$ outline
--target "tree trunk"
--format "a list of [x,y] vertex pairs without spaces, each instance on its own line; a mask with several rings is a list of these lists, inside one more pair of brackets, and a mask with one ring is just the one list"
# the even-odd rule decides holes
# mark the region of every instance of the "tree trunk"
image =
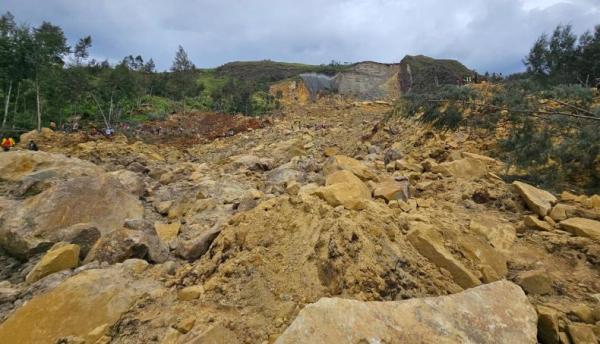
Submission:
[[96,104],[97,107],[101,114],[106,127],[107,128],[109,127],[109,123],[107,118],[100,104],[97,100],[97,98],[93,95],[95,94],[91,94],[92,98]]
[[41,132],[41,111],[40,98],[40,94],[39,81],[36,80],[36,93],[37,113],[37,128],[38,132]]
[[18,102],[20,95],[20,81],[17,85],[17,94],[16,94],[14,106],[13,111],[13,119],[17,117],[16,116],[18,108]]
[[5,102],[4,117],[3,115],[2,128],[4,128],[5,127],[8,115],[9,106],[10,102],[10,98],[12,89],[12,80],[9,81],[9,86],[7,96]]
[[107,128],[111,127],[110,126],[110,123],[112,123],[113,104],[113,95],[111,94],[110,104],[108,118],[108,123]]

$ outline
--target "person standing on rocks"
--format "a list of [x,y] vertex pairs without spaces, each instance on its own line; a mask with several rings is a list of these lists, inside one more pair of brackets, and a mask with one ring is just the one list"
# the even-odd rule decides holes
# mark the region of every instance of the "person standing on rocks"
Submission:
[[1,143],[2,149],[6,152],[10,150],[15,144],[15,141],[10,137],[6,138],[3,138]]
[[27,149],[31,151],[38,151],[38,147],[36,143],[32,140],[30,140],[27,146]]

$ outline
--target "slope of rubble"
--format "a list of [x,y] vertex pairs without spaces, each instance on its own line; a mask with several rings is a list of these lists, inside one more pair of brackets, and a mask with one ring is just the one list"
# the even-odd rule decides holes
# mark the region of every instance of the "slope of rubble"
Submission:
[[[337,324],[317,320],[327,318],[326,312],[355,312],[359,309],[390,324],[401,321],[387,302],[397,303],[414,314],[406,318],[406,338],[438,338],[439,333],[454,333],[447,342],[493,342],[495,338],[510,338],[510,342],[585,343],[600,337],[600,196],[554,195],[525,183],[507,183],[500,177],[504,164],[487,155],[487,139],[465,131],[440,132],[404,118],[389,117],[391,106],[384,102],[355,102],[329,96],[314,103],[290,105],[280,112],[250,126],[244,118],[226,120],[210,141],[162,140],[158,137],[85,138],[79,134],[28,133],[22,143],[33,137],[45,152],[12,151],[0,157],[0,337],[16,343],[290,343],[304,330],[294,319],[317,319],[312,331],[335,343]],[[372,337],[351,337],[360,342],[402,342],[391,327]],[[470,330],[451,318],[476,311],[488,316]],[[175,118],[168,130],[194,133],[192,122]],[[499,332],[492,337],[484,335],[487,321]],[[430,303],[438,303],[449,316],[445,321]],[[513,319],[524,319],[515,332]],[[510,308],[514,318],[505,316]]]

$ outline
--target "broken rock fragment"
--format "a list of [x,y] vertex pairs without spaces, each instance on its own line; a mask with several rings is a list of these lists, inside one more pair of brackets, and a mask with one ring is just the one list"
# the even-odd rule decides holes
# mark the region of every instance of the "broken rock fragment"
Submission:
[[455,282],[463,288],[471,288],[482,284],[477,277],[459,261],[444,247],[442,238],[434,231],[432,226],[424,224],[420,224],[413,229],[408,234],[409,242],[416,248],[419,253],[428,259],[437,266],[450,272]]
[[346,170],[351,172],[362,180],[375,180],[376,178],[375,174],[369,170],[369,168],[361,162],[355,159],[345,156],[341,155],[337,155],[328,159],[325,163],[323,167],[323,171],[326,176],[330,175],[336,171],[342,170]]
[[394,302],[365,302],[334,298],[322,298],[318,302],[306,306],[292,323],[275,342],[276,344],[301,343],[465,343],[537,343],[537,313],[521,289],[516,285],[507,281],[500,281],[468,290],[455,295]]
[[556,203],[557,199],[555,196],[548,192],[525,183],[517,181],[516,180],[513,184],[519,194],[523,199],[527,205],[529,209],[537,214],[542,217],[547,216],[551,209],[552,209],[552,205]]
[[543,270],[532,270],[520,273],[517,277],[517,282],[523,289],[527,294],[540,295],[544,295],[551,294],[553,289],[551,280],[549,277],[547,272]]
[[399,177],[396,179],[387,180],[375,185],[373,192],[373,198],[380,198],[384,199],[388,202],[395,200],[407,201],[409,197],[409,183],[408,178],[404,177],[405,178]]
[[469,158],[462,159],[449,162],[445,162],[431,167],[432,172],[441,174],[448,177],[452,177],[468,179],[480,178],[488,173],[488,168],[485,162],[477,159]]
[[561,229],[565,230],[575,235],[589,238],[598,242],[600,242],[600,221],[598,221],[582,218],[571,218],[560,222]]
[[531,216],[526,216],[524,220],[524,224],[528,227],[536,230],[545,231],[553,231],[554,228],[547,222],[539,219],[537,216],[533,216],[529,215]]
[[57,243],[48,251],[34,267],[31,272],[27,275],[26,280],[27,283],[32,283],[46,276],[56,272],[77,267],[79,263],[79,256],[80,250],[78,245],[61,243]]
[[366,201],[370,200],[371,194],[368,188],[359,178],[349,171],[343,170],[339,171],[335,171],[327,177],[326,186],[318,189],[315,194],[334,207],[341,205],[348,209],[356,210],[363,209]]

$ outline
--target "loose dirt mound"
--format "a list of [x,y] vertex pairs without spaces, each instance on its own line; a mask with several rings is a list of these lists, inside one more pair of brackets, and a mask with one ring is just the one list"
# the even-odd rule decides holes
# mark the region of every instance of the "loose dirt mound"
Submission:
[[256,129],[263,128],[266,124],[265,120],[237,115],[228,115],[221,113],[203,112],[194,112],[185,114],[174,114],[164,121],[155,121],[144,123],[141,127],[137,134],[147,142],[156,143],[165,143],[184,147],[199,143],[211,141],[217,138],[232,136],[238,133]]
[[[416,297],[447,294],[461,289],[449,277],[444,275],[431,263],[420,255],[406,240],[400,227],[402,220],[385,205],[374,203],[361,212],[332,208],[314,196],[302,194],[295,197],[282,196],[263,203],[253,210],[235,216],[213,244],[209,252],[196,264],[178,278],[178,288],[198,285],[203,287],[204,293],[196,302],[181,302],[175,307],[167,307],[159,300],[153,300],[151,307],[145,307],[139,312],[150,312],[157,316],[156,322],[175,317],[196,316],[197,330],[210,325],[210,318],[229,323],[229,327],[243,342],[256,343],[281,333],[305,304],[315,302],[323,296],[338,296],[362,300],[398,300]],[[153,330],[145,326],[139,329],[129,329],[137,336],[150,336]],[[142,316],[136,311],[129,315],[130,319]],[[125,337],[123,343],[131,338]]]

